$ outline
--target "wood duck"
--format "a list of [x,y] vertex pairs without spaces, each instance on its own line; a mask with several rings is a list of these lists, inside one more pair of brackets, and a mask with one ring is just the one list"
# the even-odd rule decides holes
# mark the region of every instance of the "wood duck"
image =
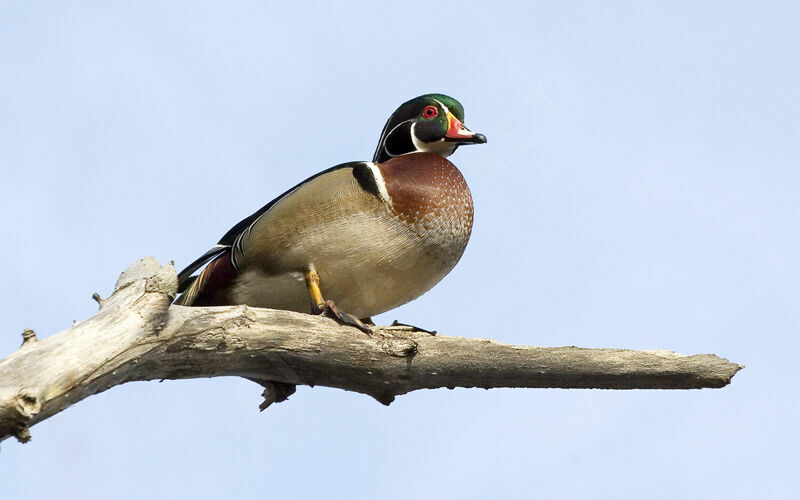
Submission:
[[[329,168],[301,182],[234,226],[217,244],[178,274],[180,295],[175,304],[198,306],[247,304],[252,306],[331,315],[343,322],[370,332],[371,317],[407,303],[429,290],[453,268],[466,248],[473,222],[473,205],[470,191],[460,171],[446,158],[462,145],[486,143],[486,138],[465,128],[463,107],[457,100],[441,94],[426,94],[403,103],[388,119],[371,162],[349,162]],[[197,277],[191,275],[205,264],[209,263]]]

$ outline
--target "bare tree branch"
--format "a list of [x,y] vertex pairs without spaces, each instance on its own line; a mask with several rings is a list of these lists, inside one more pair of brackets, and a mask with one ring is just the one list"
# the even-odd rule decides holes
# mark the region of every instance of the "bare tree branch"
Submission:
[[171,264],[162,268],[153,258],[143,259],[130,266],[118,280],[114,293],[107,300],[94,295],[101,308],[97,315],[49,338],[37,341],[30,329],[23,333],[24,341],[20,349],[0,361],[0,440],[13,435],[23,442],[29,439],[28,428],[86,397],[129,381],[227,376],[242,376],[265,386],[263,408],[289,396],[297,385],[320,385],[364,393],[387,405],[398,395],[422,388],[461,387],[597,388],[614,389],[683,389],[724,387],[742,366],[710,354],[686,356],[667,351],[638,351],[615,349],[550,348],[510,345],[491,340],[438,336],[413,331],[407,327],[385,327],[370,335],[319,316],[242,306],[205,308],[170,305],[177,289],[176,273]]

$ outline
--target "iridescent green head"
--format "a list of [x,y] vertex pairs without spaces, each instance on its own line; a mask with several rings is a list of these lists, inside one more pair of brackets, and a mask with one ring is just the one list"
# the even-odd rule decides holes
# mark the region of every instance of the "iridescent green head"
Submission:
[[428,152],[448,156],[453,153],[458,146],[465,144],[479,144],[486,143],[486,136],[471,132],[463,125],[464,117],[463,107],[457,100],[442,94],[426,94],[405,102],[392,114],[384,128],[372,162],[381,163],[393,157],[416,152]]

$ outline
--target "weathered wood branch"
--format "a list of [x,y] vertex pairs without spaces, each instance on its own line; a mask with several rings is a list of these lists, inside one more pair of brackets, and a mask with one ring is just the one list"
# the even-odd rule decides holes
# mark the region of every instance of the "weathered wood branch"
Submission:
[[0,361],[0,440],[13,435],[23,442],[29,439],[28,427],[53,415],[84,398],[129,381],[227,376],[242,376],[266,386],[264,406],[287,397],[296,385],[323,385],[368,394],[387,406],[397,396],[422,388],[461,387],[597,388],[614,389],[666,389],[717,388],[727,385],[742,366],[710,354],[686,356],[667,351],[638,351],[615,349],[550,348],[509,345],[490,340],[440,336],[412,331],[407,327],[386,327],[371,336],[323,317],[242,306],[206,308],[171,305],[178,284],[173,266],[161,267],[153,258],[136,261],[122,274],[110,298],[95,297],[101,305],[99,313],[65,331],[40,341],[27,329],[21,348]]

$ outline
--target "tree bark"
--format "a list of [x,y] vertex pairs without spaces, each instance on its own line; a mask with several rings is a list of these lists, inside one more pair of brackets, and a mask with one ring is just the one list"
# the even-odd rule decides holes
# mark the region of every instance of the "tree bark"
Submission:
[[26,329],[21,348],[0,361],[0,440],[13,436],[24,442],[30,438],[28,427],[59,412],[82,399],[128,381],[229,376],[242,376],[265,386],[263,408],[289,396],[297,385],[320,385],[364,393],[387,405],[397,396],[419,389],[466,387],[591,388],[616,389],[684,389],[724,387],[742,366],[710,354],[685,356],[668,351],[639,351],[616,349],[553,348],[510,345],[491,340],[433,335],[402,326],[378,328],[370,335],[320,316],[242,306],[218,307],[184,307],[171,304],[178,286],[174,266],[161,267],[153,258],[146,258],[133,263],[121,276],[110,299],[94,296],[101,306],[98,314],[40,342]]

